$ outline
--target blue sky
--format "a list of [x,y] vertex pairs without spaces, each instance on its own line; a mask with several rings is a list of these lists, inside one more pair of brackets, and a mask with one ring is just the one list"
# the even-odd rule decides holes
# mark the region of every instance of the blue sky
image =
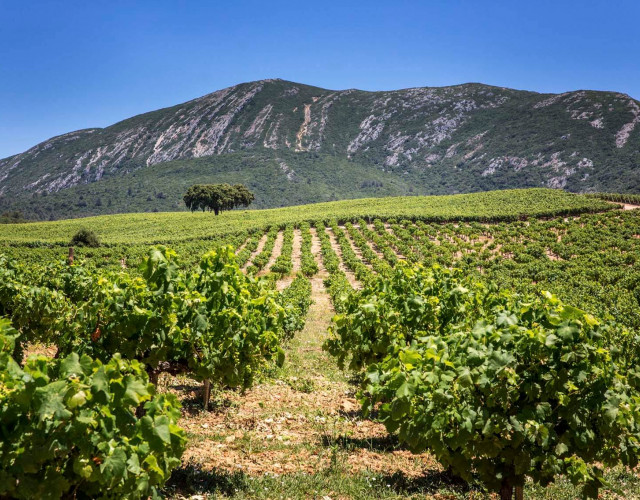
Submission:
[[18,153],[47,138],[76,129],[108,125],[133,115],[182,102],[227,86],[246,81],[277,77],[333,89],[356,88],[369,90],[448,85],[472,81],[543,92],[558,92],[577,89],[617,90],[640,99],[640,0],[592,1],[399,1],[206,1],[0,0],[0,158]]

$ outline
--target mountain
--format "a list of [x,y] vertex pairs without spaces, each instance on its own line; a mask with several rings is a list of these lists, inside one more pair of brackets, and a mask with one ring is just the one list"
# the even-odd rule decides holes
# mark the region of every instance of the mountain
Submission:
[[0,160],[0,212],[19,209],[29,218],[57,218],[131,211],[184,210],[181,197],[190,184],[202,182],[242,182],[256,193],[255,207],[269,207],[345,198],[409,194],[441,194],[506,188],[546,186],[580,192],[591,191],[640,192],[640,103],[622,93],[591,91],[545,94],[477,84],[372,92],[353,90],[334,91],[276,79],[242,83],[176,106],[142,114],[105,128],[81,130],[52,138],[20,154]]

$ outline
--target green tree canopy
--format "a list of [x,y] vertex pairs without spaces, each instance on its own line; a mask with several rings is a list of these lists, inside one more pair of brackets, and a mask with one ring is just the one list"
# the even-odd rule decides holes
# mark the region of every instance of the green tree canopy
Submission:
[[224,183],[225,184],[200,184],[191,186],[183,198],[186,205],[192,212],[198,210],[206,210],[213,211],[217,216],[221,211],[228,210],[241,206],[248,207],[255,198],[254,194],[241,184],[232,185]]

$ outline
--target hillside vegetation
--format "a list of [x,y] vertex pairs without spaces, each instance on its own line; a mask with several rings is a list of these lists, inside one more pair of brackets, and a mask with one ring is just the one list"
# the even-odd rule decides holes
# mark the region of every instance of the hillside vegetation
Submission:
[[628,96],[613,92],[576,91],[559,94],[540,94],[478,84],[372,92],[353,90],[335,91],[279,80],[265,80],[237,85],[176,106],[136,116],[103,129],[86,129],[52,138],[21,154],[0,161],[0,210],[20,209],[30,218],[49,219],[113,213],[185,210],[180,199],[190,184],[243,183],[256,195],[256,209],[361,197],[418,194],[444,194],[524,187],[549,187],[577,191],[640,192],[640,104]]

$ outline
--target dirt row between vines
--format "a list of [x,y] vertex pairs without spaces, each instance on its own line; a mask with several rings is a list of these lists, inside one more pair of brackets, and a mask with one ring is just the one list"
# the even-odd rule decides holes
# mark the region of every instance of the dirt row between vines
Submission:
[[[202,411],[200,392],[201,384],[187,378],[164,375],[160,381],[160,390],[174,392],[183,404],[183,417],[179,423],[188,433],[189,441],[183,460],[183,467],[196,466],[201,469],[243,473],[254,476],[268,474],[319,473],[338,466],[347,474],[368,471],[387,474],[397,473],[407,478],[415,478],[427,472],[441,471],[440,466],[427,454],[415,455],[400,447],[394,438],[389,438],[383,425],[362,417],[355,396],[356,388],[322,348],[334,310],[323,281],[328,275],[322,260],[320,242],[316,230],[312,228],[312,252],[319,266],[319,272],[311,278],[313,304],[309,310],[305,326],[285,348],[287,359],[285,366],[243,394],[237,391],[225,390],[213,394],[210,411]],[[294,249],[300,247],[295,241],[300,239],[299,232],[294,238]],[[300,257],[296,249],[293,261]]]
[[640,207],[640,205],[637,205],[625,203],[623,204],[622,205],[622,209],[625,210],[632,210],[639,209]]
[[[398,260],[406,261],[406,256],[402,254],[402,253],[395,245],[391,244],[389,246],[390,250],[394,252]],[[397,240],[399,240],[395,233],[389,224],[385,223],[384,227],[384,231],[389,235]],[[377,232],[377,230],[373,224],[369,225],[370,230]]]
[[371,264],[363,255],[361,250],[355,243],[345,228],[339,228],[342,229],[347,240],[353,251],[358,259],[370,269],[373,271]]
[[289,286],[292,282],[294,278],[301,268],[301,253],[302,239],[300,229],[294,229],[292,244],[292,270],[290,275],[284,277],[279,280],[276,285],[277,290],[281,291]]
[[249,238],[247,238],[244,242],[235,249],[235,253],[236,255],[240,253],[246,246],[249,240]]
[[253,261],[257,255],[259,255],[262,251],[266,243],[268,236],[265,232],[258,243],[256,250],[253,252],[247,261],[242,268],[243,271],[247,271],[246,270]]
[[280,230],[277,234],[271,254],[268,262],[263,269],[260,270],[257,274],[257,276],[263,276],[267,274],[275,263],[275,262],[280,255],[282,250],[284,233]]
[[[281,277],[277,282],[277,289],[281,290],[289,286],[300,269],[301,247],[301,235],[299,229],[294,229],[292,256],[292,271],[289,275]],[[338,243],[334,231],[330,228],[326,228],[325,232],[329,236],[331,245],[339,260],[339,267],[353,288],[360,289],[362,286],[353,273],[345,264],[342,249]],[[355,243],[345,226],[339,226],[356,257],[366,266],[375,273],[371,263],[363,256],[362,251]],[[269,262],[258,274],[258,276],[266,275],[275,261],[280,255],[282,248],[283,232],[279,232],[277,236]],[[243,268],[245,271],[258,254],[262,252],[267,238],[266,233],[261,239],[256,250],[252,254]],[[384,255],[373,241],[365,237],[367,246],[380,260],[385,260]],[[493,238],[484,236],[477,240],[471,241],[462,234],[461,239],[471,243],[478,241],[483,242],[483,250],[494,242]],[[391,242],[386,245],[390,251],[394,253],[398,260],[407,260],[406,256]],[[499,255],[503,258],[510,259],[510,255],[501,253],[502,245],[498,245],[490,250],[492,254]],[[391,236],[397,238],[395,233],[389,224],[385,224],[385,232]],[[548,249],[547,254],[550,260],[562,260]],[[442,245],[438,237],[429,237],[430,241],[436,245]],[[453,256],[455,260],[460,259],[463,255],[462,251]],[[453,244],[453,239],[447,235],[440,236]],[[378,233],[373,224],[369,224],[367,228]],[[359,231],[359,225],[353,225]],[[559,242],[562,235],[558,235]],[[242,247],[247,246],[245,241]],[[467,253],[474,250],[466,250]]]
[[362,232],[359,227],[358,230],[363,237],[365,238],[366,242],[366,244],[369,248],[380,260],[385,260],[384,254],[381,252],[377,245],[366,236]]

